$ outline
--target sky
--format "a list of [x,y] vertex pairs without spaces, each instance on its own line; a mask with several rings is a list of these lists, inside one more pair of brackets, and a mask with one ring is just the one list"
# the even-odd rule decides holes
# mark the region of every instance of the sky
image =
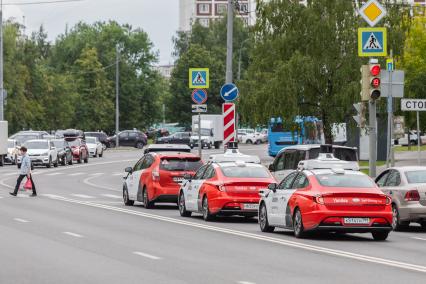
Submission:
[[13,5],[18,4],[36,2],[53,1],[55,0],[3,0],[5,18],[13,18],[27,27],[26,34],[30,34],[33,31],[38,30],[42,24],[48,34],[49,40],[53,41],[60,34],[64,33],[67,23],[70,28],[79,21],[90,23],[101,21],[115,20],[121,24],[129,24],[136,28],[138,27],[146,31],[154,45],[154,50],[159,51],[159,64],[164,64],[173,63],[172,51],[173,47],[172,42],[172,38],[178,28],[179,8],[179,0],[84,0],[80,2],[75,2],[52,4],[24,5]]

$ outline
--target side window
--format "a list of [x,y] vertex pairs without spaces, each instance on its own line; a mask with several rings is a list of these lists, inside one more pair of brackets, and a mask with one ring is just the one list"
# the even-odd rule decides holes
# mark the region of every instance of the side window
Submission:
[[202,178],[203,179],[209,179],[215,176],[215,170],[213,166],[211,165],[210,165],[205,172]]
[[296,156],[294,168],[295,166],[295,170],[296,169],[300,161],[305,160],[306,160],[306,151],[302,150],[298,150]]
[[275,167],[275,171],[279,171],[284,170],[284,153],[281,153],[277,159],[276,160],[274,167]]
[[150,167],[153,163],[154,162],[154,158],[150,155],[147,155],[144,160],[142,164],[142,169],[146,169]]
[[308,179],[307,178],[304,174],[300,173],[296,178],[293,183],[292,188],[295,189],[305,188],[309,183]]
[[390,172],[388,171],[386,171],[382,173],[378,178],[376,182],[379,187],[381,187],[385,186],[385,184],[386,180],[389,175]]
[[182,134],[182,138],[190,138],[190,134],[186,132]]
[[285,178],[284,179],[280,184],[278,188],[281,189],[290,189],[291,187],[291,185],[295,177],[298,173],[299,172],[292,172]]
[[204,165],[200,167],[194,176],[194,179],[198,179],[197,180],[201,179],[201,178],[203,175],[207,167],[207,165]]
[[129,134],[129,138],[136,138],[138,136],[136,132],[130,132]]
[[398,171],[394,170],[393,169],[390,173],[388,178],[386,182],[386,186],[397,186],[399,185],[401,181],[400,179],[400,175]]
[[133,169],[133,171],[138,171],[142,169],[142,165],[144,160],[144,157],[142,157],[135,165]]
[[289,151],[284,154],[284,169],[288,170],[292,169],[296,169],[296,167],[294,166],[296,158],[297,151]]
[[127,138],[128,137],[128,133],[127,132],[123,132],[119,134],[119,138],[124,139],[122,138]]

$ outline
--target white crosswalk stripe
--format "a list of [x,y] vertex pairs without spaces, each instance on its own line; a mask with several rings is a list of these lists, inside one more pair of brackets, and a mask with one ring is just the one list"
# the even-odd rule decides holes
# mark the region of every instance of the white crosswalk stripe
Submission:
[[118,195],[106,194],[102,194],[102,196],[116,199],[122,199],[122,196]]
[[97,176],[105,174],[103,173],[94,173],[90,174],[90,176]]
[[45,175],[47,176],[52,176],[61,175],[64,173],[56,172],[55,173],[51,173]]
[[69,176],[75,176],[84,175],[85,173],[78,172],[78,173],[69,174]]
[[73,196],[81,198],[90,199],[94,198],[95,197],[83,194],[70,194]]
[[124,174],[122,173],[113,173],[113,176],[121,176]]

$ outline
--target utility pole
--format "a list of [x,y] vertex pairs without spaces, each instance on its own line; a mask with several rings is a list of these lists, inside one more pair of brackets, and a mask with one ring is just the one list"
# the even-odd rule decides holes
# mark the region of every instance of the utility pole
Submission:
[[1,0],[0,3],[0,121],[4,120],[4,91],[3,72],[3,68],[4,64],[3,59],[3,1]]
[[227,47],[226,68],[226,83],[232,83],[233,81],[232,60],[234,59],[232,58],[233,52],[233,2],[232,0],[228,0],[227,11]]
[[119,147],[119,134],[118,136],[119,130],[119,46],[117,43],[116,48],[116,123],[115,121],[116,127],[116,131],[115,129],[116,135],[116,147]]
[[377,125],[376,118],[376,102],[375,100],[371,100],[368,102],[369,106],[369,174],[372,178],[376,177],[376,170],[377,150],[377,134],[376,123]]

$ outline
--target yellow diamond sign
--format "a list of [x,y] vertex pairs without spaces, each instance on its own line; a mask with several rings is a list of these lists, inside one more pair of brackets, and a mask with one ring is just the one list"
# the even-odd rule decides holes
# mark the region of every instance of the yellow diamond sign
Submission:
[[360,8],[359,12],[360,14],[369,25],[373,27],[374,26],[387,14],[386,9],[376,0],[369,0]]

